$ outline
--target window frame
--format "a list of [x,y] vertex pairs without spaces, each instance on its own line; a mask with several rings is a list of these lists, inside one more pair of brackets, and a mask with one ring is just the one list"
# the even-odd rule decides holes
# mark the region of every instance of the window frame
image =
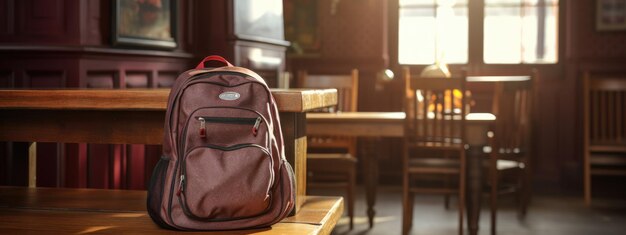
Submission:
[[[469,75],[474,74],[502,74],[521,73],[536,69],[542,74],[558,74],[564,62],[565,34],[563,23],[565,19],[565,5],[567,1],[560,0],[558,4],[557,43],[557,63],[527,63],[505,64],[489,64],[484,62],[484,48],[483,44],[485,0],[468,0],[468,60],[466,64],[447,64],[451,72],[455,73],[465,69]],[[399,12],[399,0],[388,1],[388,13],[389,19],[388,24],[389,65],[395,71],[401,71],[401,67],[409,67],[412,72],[420,72],[428,64],[400,64],[398,60]]]

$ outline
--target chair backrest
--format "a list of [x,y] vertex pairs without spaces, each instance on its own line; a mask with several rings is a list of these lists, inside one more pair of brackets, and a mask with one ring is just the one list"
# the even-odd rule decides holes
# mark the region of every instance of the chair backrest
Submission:
[[593,74],[586,71],[584,79],[584,107],[585,145],[591,145],[614,146],[626,146],[626,72],[620,75],[610,74]]
[[406,119],[405,124],[405,137],[409,141],[416,141],[440,143],[465,143],[464,139],[465,135],[465,116],[467,113],[466,76],[464,74],[460,76],[454,76],[450,78],[428,78],[416,76],[412,76],[409,69],[405,68],[404,73],[406,93],[405,106]]
[[297,86],[303,88],[336,88],[338,91],[338,104],[332,111],[340,111],[353,112],[357,111],[358,97],[358,69],[353,69],[349,74],[341,75],[331,74],[333,75],[323,74],[325,75],[317,74],[310,74],[305,70],[298,71],[297,82]]
[[[335,88],[338,92],[337,106],[323,109],[322,112],[353,112],[357,111],[358,99],[358,69],[353,69],[349,74],[341,75],[334,74],[330,75],[309,74],[307,71],[299,71],[296,82],[297,87],[304,88]],[[356,154],[356,139],[351,137],[327,136],[309,136],[308,147],[310,152],[331,152],[338,151],[350,153],[354,157]]]
[[499,82],[495,84],[492,113],[496,116],[492,146],[493,150],[503,153],[517,153],[530,151],[533,120],[532,108],[533,102],[533,83],[534,81],[532,76],[528,76],[528,80]]

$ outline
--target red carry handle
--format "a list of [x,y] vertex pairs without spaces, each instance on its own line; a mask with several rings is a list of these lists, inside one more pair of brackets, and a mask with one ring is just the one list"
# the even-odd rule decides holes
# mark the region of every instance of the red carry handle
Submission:
[[233,65],[225,59],[223,57],[216,55],[212,55],[204,58],[196,67],[196,69],[198,69],[205,68],[204,63],[208,61],[216,61],[224,63],[226,66],[233,67]]

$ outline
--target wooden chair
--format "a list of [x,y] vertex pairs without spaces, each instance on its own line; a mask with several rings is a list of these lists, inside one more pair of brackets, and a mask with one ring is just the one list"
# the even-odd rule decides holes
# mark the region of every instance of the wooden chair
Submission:
[[[307,187],[323,187],[344,188],[346,191],[348,214],[350,219],[349,226],[351,230],[353,226],[356,177],[356,157],[357,152],[356,143],[356,138],[332,136],[308,136],[307,159]],[[297,78],[297,86],[303,88],[336,88],[338,91],[338,103],[336,107],[332,107],[321,111],[326,112],[337,112],[346,111],[355,112],[357,109],[358,85],[358,70],[354,69],[347,75],[311,75],[304,71],[299,71]]]
[[584,77],[584,181],[584,198],[586,206],[590,206],[592,197],[592,176],[626,176],[626,76],[623,72],[621,75],[585,72]]
[[[459,234],[463,234],[463,213],[465,205],[465,173],[466,169],[465,122],[467,104],[465,84],[466,80],[465,75],[459,77],[445,78],[426,78],[410,76],[409,68],[405,68],[404,74],[406,89],[405,111],[406,115],[404,147],[403,152],[403,223],[402,234],[408,234],[412,226],[413,204],[415,193],[444,194],[458,194],[459,224]],[[436,184],[423,185],[418,183],[427,178],[432,179]],[[455,184],[448,182],[449,176],[455,176],[459,179]]]
[[532,85],[534,81],[531,75],[527,80],[500,82],[495,85],[492,112],[496,117],[494,129],[490,136],[489,142],[490,146],[489,157],[486,166],[489,178],[488,182],[490,186],[491,234],[496,234],[497,203],[499,195],[511,193],[515,193],[518,204],[518,214],[520,219],[525,216],[530,197],[530,158],[532,151],[531,137],[533,128],[532,109],[533,100]]

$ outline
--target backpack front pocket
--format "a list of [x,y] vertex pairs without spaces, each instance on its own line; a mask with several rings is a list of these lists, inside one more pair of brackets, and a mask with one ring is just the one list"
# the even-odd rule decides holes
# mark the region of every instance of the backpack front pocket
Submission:
[[183,149],[187,152],[191,149],[208,144],[225,147],[240,144],[257,144],[264,147],[268,146],[268,127],[266,122],[260,114],[250,110],[225,107],[209,107],[196,110],[189,118],[182,134],[183,139],[182,141],[185,145]]
[[183,208],[184,213],[192,219],[207,221],[225,221],[249,218],[261,215],[268,210],[271,200],[270,188],[273,184],[274,176],[272,162],[268,150],[258,145],[250,144],[242,144],[226,147],[211,145],[198,146],[190,150],[183,161],[180,178],[179,189],[179,201]]

